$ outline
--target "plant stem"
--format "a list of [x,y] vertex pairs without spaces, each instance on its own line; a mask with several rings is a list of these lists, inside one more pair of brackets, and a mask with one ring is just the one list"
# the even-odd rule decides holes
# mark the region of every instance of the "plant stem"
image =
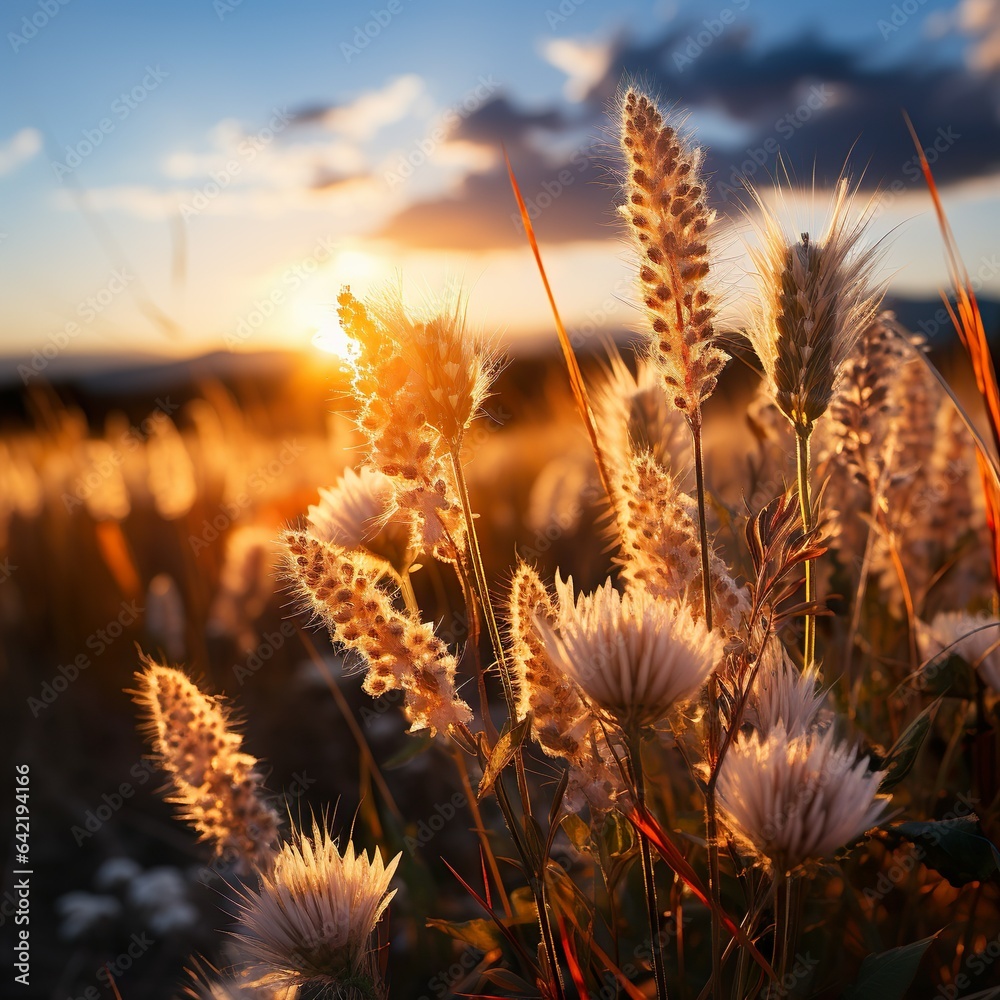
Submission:
[[[810,478],[811,468],[810,447],[812,428],[796,426],[796,442],[797,474],[801,516],[804,531],[809,531],[814,527]],[[807,613],[805,617],[804,636],[804,668],[809,669],[815,661],[815,653],[816,623],[814,614]],[[816,601],[816,588],[814,560],[807,560],[804,565],[805,575],[805,601],[812,602]]]
[[[651,847],[647,836],[639,830],[641,860],[647,908],[654,976],[657,1000],[668,1000],[665,970],[660,933],[659,909],[657,904]],[[641,755],[641,737],[637,729],[628,734],[629,754],[635,789],[636,802],[641,812],[645,810],[645,789]]]
[[[711,916],[712,964],[714,989],[721,989],[721,896],[717,812],[714,781],[710,780],[706,795],[706,833],[709,868],[709,890],[714,904]],[[689,421],[693,439],[702,575],[703,600],[705,625],[709,632],[713,627],[713,610],[708,529],[701,410]],[[708,684],[708,752],[710,769],[713,773],[718,765],[719,738],[718,689],[717,679],[713,671]]]
[[795,921],[795,881],[792,873],[788,872],[782,876],[777,876],[775,890],[775,954],[773,963],[778,983],[783,989],[788,967],[789,957],[794,949],[795,939],[794,925]]

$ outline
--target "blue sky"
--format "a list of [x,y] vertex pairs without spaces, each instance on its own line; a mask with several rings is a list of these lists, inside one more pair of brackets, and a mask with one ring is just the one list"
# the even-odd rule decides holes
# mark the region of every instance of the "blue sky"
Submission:
[[[960,246],[987,293],[1000,293],[1000,162],[1000,6],[994,1],[818,4],[747,0],[711,4],[553,0],[474,5],[444,0],[374,0],[362,3],[183,0],[162,4],[101,0],[10,0],[0,13],[0,185],[0,264],[5,304],[1,350],[16,355],[59,340],[71,351],[188,351],[308,346],[314,335],[335,336],[331,305],[345,280],[363,290],[398,273],[415,300],[457,281],[470,289],[474,317],[513,340],[547,328],[544,302],[504,187],[498,145],[504,141],[529,197],[539,206],[538,229],[570,324],[629,325],[629,270],[609,206],[606,100],[624,71],[635,72],[686,109],[717,179],[725,180],[771,136],[799,178],[816,170],[820,190],[856,142],[854,172],[898,189],[883,200],[875,228],[895,233],[887,264],[897,292],[932,296],[945,276],[924,192],[905,166],[911,153],[897,110],[905,102],[926,141],[940,137],[940,169]],[[774,128],[787,114],[804,116],[812,93],[817,104],[796,127]],[[737,214],[733,199],[718,204],[723,214]],[[775,172],[770,157],[754,180]]]

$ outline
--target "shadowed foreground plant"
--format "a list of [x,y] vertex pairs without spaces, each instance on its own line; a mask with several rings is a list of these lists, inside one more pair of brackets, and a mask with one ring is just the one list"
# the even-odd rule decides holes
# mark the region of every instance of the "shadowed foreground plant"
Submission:
[[311,837],[293,828],[291,841],[280,848],[270,872],[262,873],[258,890],[246,889],[240,899],[239,927],[235,933],[248,964],[243,976],[254,985],[274,987],[300,986],[299,996],[337,1000],[372,1000],[387,997],[372,939],[375,929],[396,891],[388,888],[402,854],[398,854],[387,866],[376,849],[370,861],[366,852],[357,855],[350,840],[343,853],[327,830],[314,821]]
[[268,868],[278,839],[279,817],[263,796],[263,782],[254,757],[242,751],[242,737],[232,729],[228,713],[218,699],[201,691],[183,672],[143,658],[144,669],[136,674],[137,688],[131,692],[143,715],[143,725],[158,763],[171,779],[174,793],[167,800],[179,806],[178,812],[220,856],[235,857],[243,870]]

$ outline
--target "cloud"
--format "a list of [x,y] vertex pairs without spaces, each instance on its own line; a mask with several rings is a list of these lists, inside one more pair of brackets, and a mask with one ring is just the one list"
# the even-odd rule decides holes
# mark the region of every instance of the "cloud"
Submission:
[[331,132],[359,141],[369,140],[380,130],[403,119],[426,94],[425,83],[419,75],[407,74],[392,79],[379,89],[367,91],[346,104],[313,105],[299,109],[295,120],[301,125],[316,124]]
[[[571,117],[563,105],[525,109],[500,95],[456,127],[451,139],[508,147],[526,198],[538,207],[538,230],[542,239],[557,242],[594,238],[613,217],[614,192],[606,182],[611,172],[595,154],[596,143],[567,147],[566,138],[583,130],[595,137],[606,130],[606,108],[623,79],[636,79],[691,113],[693,126],[701,117],[710,124],[713,143],[706,156],[706,170],[714,177],[713,198],[731,209],[745,179],[766,184],[787,169],[793,178],[822,187],[833,182],[848,162],[866,190],[891,186],[896,193],[917,190],[921,178],[900,109],[909,111],[942,186],[1000,173],[999,67],[990,70],[989,21],[982,9],[1000,0],[966,0],[976,72],[959,60],[923,58],[890,64],[809,34],[765,47],[756,42],[749,23],[734,22],[705,46],[696,25],[676,24],[649,43],[622,38],[606,48],[578,41],[550,43],[543,49],[548,60],[566,71],[573,96],[580,99]],[[524,237],[510,219],[513,205],[505,170],[501,164],[459,181],[450,191],[404,207],[380,234],[409,246],[479,249],[508,246]]]
[[0,142],[0,176],[4,176],[12,173],[19,167],[30,160],[42,150],[42,137],[40,132],[32,127],[26,127],[17,132],[7,142]]
[[959,21],[961,28],[973,36],[973,41],[969,48],[969,63],[974,69],[988,73],[993,73],[1000,69],[1000,0],[963,0],[959,8]]

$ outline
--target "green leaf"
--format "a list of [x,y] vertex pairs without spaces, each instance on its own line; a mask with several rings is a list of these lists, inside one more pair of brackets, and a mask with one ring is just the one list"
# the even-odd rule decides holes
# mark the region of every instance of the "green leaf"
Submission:
[[477,797],[480,801],[490,789],[503,769],[511,762],[530,730],[531,715],[529,714],[512,728],[501,735],[493,749],[488,760],[478,790]]
[[590,845],[591,830],[589,824],[582,820],[578,814],[570,813],[562,818],[561,824],[570,841],[579,851],[586,851]]
[[621,816],[616,812],[609,812],[601,832],[601,837],[605,852],[609,858],[614,858],[629,854],[635,846],[635,840],[632,826]]
[[1000,852],[982,833],[978,817],[971,815],[954,819],[923,822],[908,822],[885,828],[889,833],[910,840],[920,853],[920,859],[924,864],[940,873],[956,888],[973,881],[983,881],[994,878],[1000,871]]
[[427,920],[427,926],[434,928],[470,945],[485,953],[501,947],[503,939],[501,934],[495,923],[491,920],[481,918],[462,922],[456,922],[433,918]]
[[386,762],[381,765],[381,770],[392,770],[401,768],[427,750],[432,746],[434,741],[427,731],[408,738],[406,743],[400,751],[390,757]]
[[897,786],[911,770],[924,741],[930,730],[933,715],[940,703],[940,698],[926,708],[912,721],[893,746],[878,769],[887,772],[879,785],[879,792],[884,793]]
[[857,981],[843,993],[843,1000],[903,1000],[915,976],[924,954],[937,935],[864,958]]

